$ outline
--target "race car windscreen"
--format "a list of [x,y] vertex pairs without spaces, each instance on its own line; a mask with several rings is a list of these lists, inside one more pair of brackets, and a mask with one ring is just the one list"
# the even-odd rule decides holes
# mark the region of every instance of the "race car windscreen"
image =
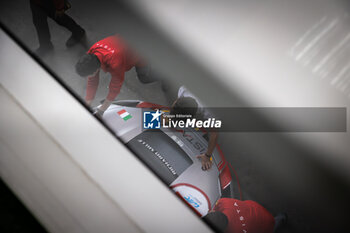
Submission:
[[193,163],[186,153],[166,134],[159,130],[160,131],[145,131],[128,142],[127,145],[149,168],[153,171],[168,185],[169,185],[184,171]]

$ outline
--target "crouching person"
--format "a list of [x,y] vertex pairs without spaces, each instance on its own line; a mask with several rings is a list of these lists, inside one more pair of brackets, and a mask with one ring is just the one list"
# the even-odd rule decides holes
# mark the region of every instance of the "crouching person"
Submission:
[[287,223],[287,214],[279,214],[275,217],[268,211],[262,206],[256,202],[248,200],[246,201],[241,201],[236,199],[228,198],[220,198],[216,204],[213,210],[204,216],[204,220],[210,224],[213,228],[219,232],[226,233],[274,233],[281,227]]

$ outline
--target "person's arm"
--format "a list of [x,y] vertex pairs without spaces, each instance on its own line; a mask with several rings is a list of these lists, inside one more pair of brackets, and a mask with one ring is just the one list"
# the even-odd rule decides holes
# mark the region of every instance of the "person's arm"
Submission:
[[87,87],[85,99],[85,102],[90,106],[94,98],[95,97],[99,82],[99,71],[93,76],[91,76],[87,78]]
[[101,106],[99,107],[98,112],[101,117],[103,114],[108,108],[109,107],[120,92],[120,90],[124,80],[124,76],[125,72],[118,70],[117,70],[112,73],[111,72],[112,77],[109,86],[109,92],[106,98]]
[[100,106],[94,114],[95,114],[100,117],[102,117],[104,113],[108,108],[111,105],[112,101],[105,99],[101,106]]
[[217,143],[218,133],[216,132],[210,132],[209,135],[209,141],[207,151],[203,154],[197,156],[201,161],[202,165],[202,169],[205,170],[206,170],[210,169],[212,165],[212,161],[210,159]]
[[217,143],[218,135],[218,133],[216,132],[210,132],[209,135],[209,139],[208,148],[206,154],[208,155],[212,155],[213,152]]

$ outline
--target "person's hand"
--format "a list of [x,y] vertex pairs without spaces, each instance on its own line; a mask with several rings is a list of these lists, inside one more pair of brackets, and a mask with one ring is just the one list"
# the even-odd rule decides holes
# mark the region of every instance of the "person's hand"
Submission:
[[211,168],[212,164],[212,162],[209,157],[205,154],[203,154],[196,156],[196,157],[201,160],[202,166],[202,170],[207,170]]
[[102,119],[104,112],[105,111],[101,111],[98,107],[94,112],[93,115],[94,115]]
[[56,18],[61,18],[64,14],[65,13],[64,9],[60,10],[56,10],[55,13],[55,18],[58,19]]
[[89,106],[91,106],[92,102],[92,100],[85,100],[86,104]]

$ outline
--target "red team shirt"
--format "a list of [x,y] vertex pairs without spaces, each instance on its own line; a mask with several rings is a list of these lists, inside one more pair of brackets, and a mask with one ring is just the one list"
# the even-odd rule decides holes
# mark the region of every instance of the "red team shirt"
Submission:
[[274,218],[271,213],[267,211],[264,207],[253,201],[242,201],[235,199],[227,198],[223,198],[219,200],[214,208],[215,211],[219,211],[223,213],[227,216],[228,220],[228,225],[225,233],[272,233],[274,226],[275,222]]
[[[89,49],[88,53],[96,55],[100,61],[102,70],[111,74],[111,80],[109,86],[109,92],[106,99],[110,101],[114,100],[119,93],[124,80],[124,76],[125,72],[130,70],[133,66],[144,66],[139,57],[126,46],[122,39],[117,36],[111,36],[97,42]],[[95,96],[98,87],[99,79],[99,72],[94,76],[88,77],[87,86],[87,90],[85,99],[86,101],[93,100]]]

